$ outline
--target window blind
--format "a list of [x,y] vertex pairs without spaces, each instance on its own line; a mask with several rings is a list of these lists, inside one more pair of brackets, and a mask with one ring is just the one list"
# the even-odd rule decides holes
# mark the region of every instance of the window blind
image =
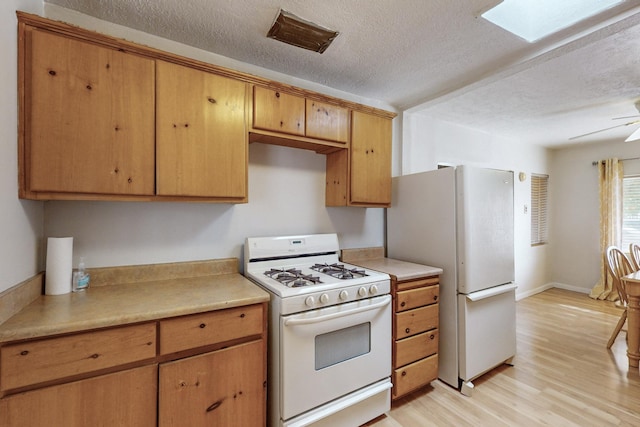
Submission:
[[531,245],[538,245],[548,243],[548,223],[547,219],[548,213],[548,175],[532,174],[531,179]]
[[623,204],[622,227],[622,236],[621,249],[627,253],[630,243],[635,243],[640,244],[640,176],[630,176],[623,179]]

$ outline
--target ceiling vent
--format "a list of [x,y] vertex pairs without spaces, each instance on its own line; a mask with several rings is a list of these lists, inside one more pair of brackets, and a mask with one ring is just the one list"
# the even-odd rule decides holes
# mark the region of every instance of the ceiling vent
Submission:
[[318,25],[304,20],[286,11],[280,9],[279,13],[268,33],[267,37],[272,38],[291,45],[321,53],[326,50],[339,33],[319,26]]

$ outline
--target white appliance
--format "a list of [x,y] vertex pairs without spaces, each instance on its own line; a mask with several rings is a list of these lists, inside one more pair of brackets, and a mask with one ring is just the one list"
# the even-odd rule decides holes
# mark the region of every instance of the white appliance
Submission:
[[245,276],[271,293],[269,316],[268,401],[270,426],[300,427],[305,426],[358,426],[390,410],[391,368],[391,303],[389,275],[340,262],[338,238],[334,233],[313,235],[247,238],[244,246]]
[[464,166],[394,177],[392,207],[387,210],[387,250],[390,257],[444,268],[440,283],[440,307],[439,378],[469,396],[473,388],[472,380],[504,362],[510,363],[516,352],[515,317],[513,172]]

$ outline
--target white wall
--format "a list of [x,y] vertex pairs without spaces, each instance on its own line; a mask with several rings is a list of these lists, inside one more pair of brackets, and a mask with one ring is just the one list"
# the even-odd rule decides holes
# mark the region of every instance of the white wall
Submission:
[[18,199],[17,144],[17,25],[16,10],[42,14],[42,0],[3,0],[0,4],[0,43],[2,62],[0,66],[0,114],[4,124],[0,129],[0,292],[35,275],[41,269],[40,258],[42,243],[43,217],[43,202],[22,201]]
[[[552,151],[552,176],[550,180],[550,202],[552,219],[550,232],[553,237],[551,244],[551,266],[554,280],[564,287],[587,292],[595,285],[599,278],[601,258],[599,235],[599,203],[598,170],[591,162],[613,157],[624,158],[634,158],[640,156],[640,142],[631,143],[617,142],[605,142],[597,144],[576,146]],[[627,170],[636,165],[624,161]]]
[[525,145],[452,123],[442,121],[416,113],[405,113],[403,118],[404,126],[402,149],[402,175],[436,169],[439,163],[454,165],[465,164],[493,168],[511,170],[518,176],[519,172],[525,172],[528,178],[521,183],[516,177],[514,188],[515,216],[514,220],[515,246],[515,279],[518,286],[517,297],[521,298],[535,293],[548,287],[552,277],[548,261],[550,250],[550,245],[530,247],[530,173],[550,174],[548,150],[531,145]]
[[[241,257],[244,239],[250,236],[337,232],[342,248],[381,246],[384,242],[384,209],[342,208],[326,208],[324,202],[326,157],[310,151],[251,143],[249,150],[249,203],[244,205],[186,203],[74,202],[62,201],[45,203],[45,236],[74,236],[74,266],[83,255],[88,267],[168,262],[229,257]],[[48,4],[44,10],[48,17],[179,54],[369,105],[390,110],[389,106],[266,70],[102,21]]]

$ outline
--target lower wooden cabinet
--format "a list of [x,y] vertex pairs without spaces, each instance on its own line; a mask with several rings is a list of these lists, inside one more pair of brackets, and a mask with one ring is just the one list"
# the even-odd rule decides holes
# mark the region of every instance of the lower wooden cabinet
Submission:
[[395,277],[391,276],[395,312],[393,316],[393,373],[392,380],[393,384],[392,399],[396,399],[430,383],[438,378],[438,371],[439,281],[439,276],[428,277],[399,282]]
[[266,303],[249,305],[151,321],[139,324],[113,327],[55,337],[46,337],[18,342],[8,342],[0,344],[0,427],[18,427],[157,426],[265,426],[266,419]]
[[154,364],[110,374],[43,388],[12,395],[0,400],[0,426],[23,427],[47,426],[82,427],[92,426],[99,427],[126,426],[151,427],[156,425],[157,403],[157,365]]
[[265,382],[263,361],[264,347],[262,340],[248,343],[160,365],[159,398],[159,426],[164,427],[177,426],[226,426],[249,427],[263,425],[266,417],[264,410],[264,392]]

